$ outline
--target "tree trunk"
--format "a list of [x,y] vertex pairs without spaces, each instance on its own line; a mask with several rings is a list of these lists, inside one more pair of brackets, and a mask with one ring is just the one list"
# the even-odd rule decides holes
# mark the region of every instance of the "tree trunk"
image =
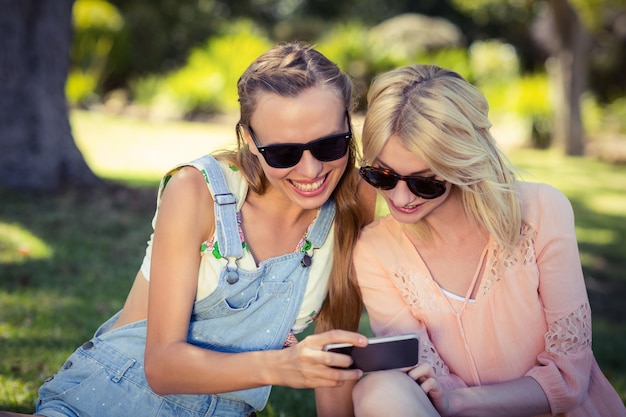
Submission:
[[72,9],[74,0],[0,0],[0,113],[0,186],[17,189],[29,189],[54,191],[66,186],[79,185],[91,185],[101,182],[91,170],[73,140],[65,95],[65,87],[69,66],[72,37]]
[[554,139],[557,145],[563,148],[567,155],[584,155],[584,131],[580,107],[580,99],[587,85],[588,67],[588,51],[590,43],[589,36],[576,12],[567,0],[548,0],[558,40],[558,49],[555,54],[557,61],[556,75],[557,101],[554,130]]

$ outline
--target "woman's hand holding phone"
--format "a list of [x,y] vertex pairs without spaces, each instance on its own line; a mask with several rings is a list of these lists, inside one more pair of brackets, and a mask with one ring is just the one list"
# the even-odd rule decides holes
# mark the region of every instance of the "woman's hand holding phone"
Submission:
[[373,338],[368,339],[368,345],[364,347],[362,346],[357,346],[347,343],[331,344],[324,347],[326,351],[348,355],[352,358],[352,364],[348,367],[351,369],[359,369],[365,372],[369,372],[392,369],[410,368],[416,366],[418,362],[419,350],[419,343],[417,335],[413,334]]
[[334,343],[345,343],[356,346],[363,347],[367,345],[369,339],[358,333],[341,330],[332,330],[327,332],[310,335],[295,345],[281,350],[271,351],[276,357],[268,368],[271,375],[268,380],[269,384],[287,386],[294,388],[306,388],[337,387],[343,385],[344,381],[351,380],[357,381],[363,374],[362,370],[349,368],[352,361],[350,357],[345,355],[333,355],[323,351],[324,346]]

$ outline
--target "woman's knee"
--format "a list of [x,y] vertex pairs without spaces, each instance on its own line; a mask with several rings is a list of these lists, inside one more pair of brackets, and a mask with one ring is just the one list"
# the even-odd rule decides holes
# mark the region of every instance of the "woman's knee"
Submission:
[[[411,380],[406,374],[398,371],[383,371],[369,374],[360,380],[356,385],[353,391],[353,402],[356,416],[360,417],[375,416],[380,416],[383,411],[388,412],[390,396],[404,398],[406,393],[407,385],[403,380]],[[398,392],[399,389],[402,393]]]
[[[394,415],[436,416],[434,408],[426,395],[416,382],[405,373],[400,371],[384,371],[369,374],[360,380],[356,385],[353,391],[353,400],[355,416],[360,417],[378,416],[387,414]],[[407,410],[413,411],[407,415]]]

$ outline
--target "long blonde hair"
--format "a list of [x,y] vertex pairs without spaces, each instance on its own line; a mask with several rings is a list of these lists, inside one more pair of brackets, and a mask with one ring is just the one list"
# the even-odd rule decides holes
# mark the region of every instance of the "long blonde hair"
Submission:
[[[489,130],[491,126],[488,116],[488,104],[483,94],[457,73],[432,65],[409,65],[381,74],[374,80],[368,93],[368,110],[363,127],[363,164],[368,165],[378,156],[389,137],[397,134],[404,146],[422,159],[436,175],[444,179],[459,191],[464,209],[470,219],[484,226],[500,244],[509,249],[515,246],[519,238],[521,225],[521,206],[516,188],[515,169],[498,147]],[[429,238],[430,231],[427,218],[410,227],[420,238]]]
[[[236,126],[238,145],[237,152],[221,152],[217,154],[218,158],[227,160],[239,167],[249,184],[250,189],[261,195],[267,191],[268,181],[256,156],[251,153],[241,130],[247,126],[261,94],[271,93],[286,97],[295,97],[307,89],[318,86],[335,91],[345,104],[346,110],[351,111],[355,104],[352,82],[349,76],[338,68],[335,64],[307,43],[299,42],[278,44],[255,60],[238,80],[238,92],[240,107],[240,119]],[[364,221],[356,194],[358,179],[354,168],[357,157],[357,149],[353,139],[349,148],[349,156],[346,169],[332,194],[336,205],[333,264],[328,286],[328,292],[316,324],[321,329],[341,328],[353,330],[357,329],[362,310],[360,292],[353,278],[352,263],[352,250]]]

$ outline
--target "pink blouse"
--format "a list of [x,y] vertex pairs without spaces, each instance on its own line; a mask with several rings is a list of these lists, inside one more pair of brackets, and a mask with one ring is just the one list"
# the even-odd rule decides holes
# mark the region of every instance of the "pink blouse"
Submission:
[[515,254],[506,255],[494,239],[490,239],[482,254],[482,262],[477,271],[469,271],[480,287],[474,300],[446,292],[433,280],[426,265],[405,233],[404,227],[389,215],[365,228],[356,248],[355,259],[358,280],[373,332],[378,336],[416,332],[420,336],[420,359],[433,365],[444,385],[458,386],[459,377],[466,386],[487,385],[528,376],[534,378],[545,391],[553,413],[565,416],[626,416],[624,404],[599,368],[591,349],[591,314],[580,262],[571,205],[561,192],[545,184],[519,183],[524,223]]

